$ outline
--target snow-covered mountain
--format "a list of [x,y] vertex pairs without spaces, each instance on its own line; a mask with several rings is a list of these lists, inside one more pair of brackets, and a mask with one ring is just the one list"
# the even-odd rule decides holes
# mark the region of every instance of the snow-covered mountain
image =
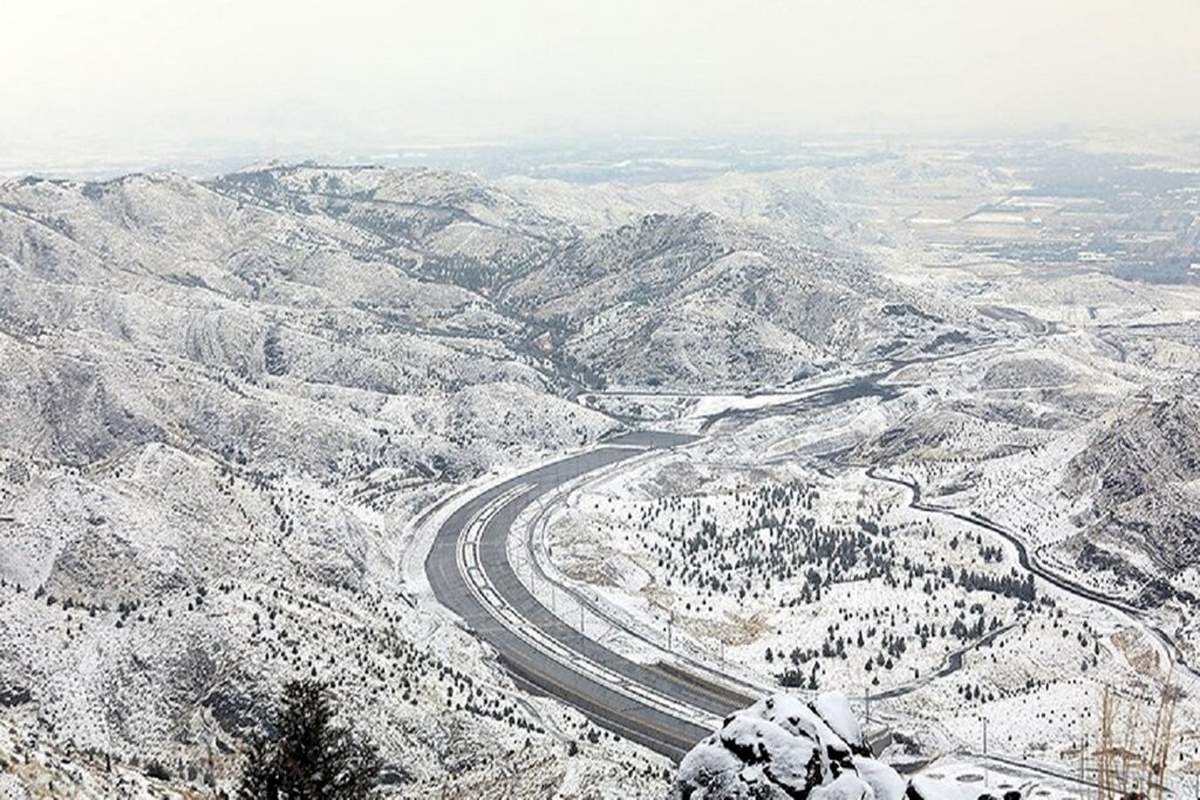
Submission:
[[[514,752],[528,736],[546,742],[540,753],[560,753],[558,729],[580,725],[520,700],[468,637],[413,609],[399,572],[407,523],[430,502],[481,472],[594,441],[619,425],[560,396],[564,380],[548,362],[510,346],[524,326],[475,291],[406,272],[382,254],[367,230],[322,213],[269,206],[199,182],[165,175],[131,177],[100,184],[25,179],[0,186],[0,634],[5,720],[31,739],[25,744],[104,754],[101,761],[202,765],[203,777],[218,779],[235,769],[242,736],[262,719],[262,702],[290,675],[314,673],[337,682],[349,711],[364,720],[388,754],[390,775],[421,797],[425,780],[443,781],[457,762],[465,781],[494,777],[495,766],[479,755],[504,742]],[[578,765],[601,763],[622,747],[606,740]],[[576,780],[554,765],[559,780]]]
[[1200,528],[1200,515],[1195,511],[1200,500],[1200,404],[1193,395],[1176,394],[1158,399],[1139,398],[1121,406],[1104,420],[1082,450],[1070,461],[1062,490],[1087,499],[1087,510],[1077,519],[1083,531],[1067,544],[1082,570],[1093,572],[1109,571],[1130,588],[1141,587],[1143,601],[1152,603],[1163,600],[1172,576],[1196,564],[1200,546],[1195,534]]
[[895,351],[918,339],[926,344],[946,326],[944,321],[909,304],[909,294],[879,278],[850,257],[786,240],[732,223],[709,212],[649,215],[596,236],[579,239],[549,263],[514,282],[502,296],[516,308],[551,326],[550,339],[610,384],[624,386],[660,386],[691,389],[786,384],[802,371],[880,351]]
[[[172,175],[133,175],[97,184],[27,178],[0,185],[0,669],[7,685],[5,718],[38,748],[76,748],[104,761],[205,765],[200,779],[220,779],[235,768],[242,737],[262,720],[262,700],[293,674],[325,675],[380,742],[393,780],[418,796],[456,770],[465,782],[494,779],[498,766],[480,753],[518,752],[530,736],[541,743],[521,778],[571,783],[617,759],[627,796],[662,790],[659,761],[605,734],[586,733],[582,758],[559,764],[566,730],[574,740],[589,726],[557,704],[529,703],[487,660],[476,641],[412,606],[401,574],[414,518],[466,480],[601,439],[621,423],[570,401],[575,390],[600,384],[747,385],[779,380],[831,358],[872,357],[881,338],[932,336],[938,325],[925,317],[881,314],[902,294],[844,255],[793,244],[706,212],[648,215],[601,233],[585,230],[469,176],[417,170],[304,166],[251,169],[203,182]],[[894,320],[867,337],[868,321]]]

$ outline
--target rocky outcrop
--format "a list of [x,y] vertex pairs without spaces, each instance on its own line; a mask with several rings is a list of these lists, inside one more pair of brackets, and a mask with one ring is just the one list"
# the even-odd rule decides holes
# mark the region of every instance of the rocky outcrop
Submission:
[[[722,727],[697,745],[682,760],[673,789],[672,800],[903,800],[984,800],[985,796],[953,782],[916,778],[907,783],[893,768],[873,758],[862,730],[842,692],[826,692],[807,702],[790,695],[776,694],[726,718]],[[1020,793],[1011,793],[1003,800],[1020,800]]]
[[1086,446],[1070,461],[1060,490],[1069,497],[1082,497],[1084,510],[1075,518],[1082,532],[1066,542],[1064,554],[1084,573],[1107,572],[1126,599],[1143,606],[1157,606],[1175,597],[1191,603],[1194,599],[1189,590],[1173,584],[1172,577],[1197,562],[1195,532],[1200,526],[1200,514],[1195,510],[1200,496],[1200,403],[1191,394],[1181,393],[1155,400],[1135,399],[1102,421]]

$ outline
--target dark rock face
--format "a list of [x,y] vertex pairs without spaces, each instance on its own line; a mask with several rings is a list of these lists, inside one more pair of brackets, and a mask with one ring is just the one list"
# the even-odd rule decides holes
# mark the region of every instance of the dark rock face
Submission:
[[32,696],[30,690],[26,687],[11,685],[13,686],[0,686],[0,707],[7,707],[9,708],[23,705],[32,701]]
[[[1200,405],[1194,397],[1182,395],[1163,400],[1133,402],[1108,421],[1071,461],[1061,489],[1068,495],[1089,497],[1091,507],[1077,518],[1084,531],[1069,542],[1068,551],[1082,570],[1107,572],[1127,593],[1125,599],[1149,608],[1177,598],[1190,604],[1196,599],[1171,583],[1171,575],[1195,563],[1195,531],[1200,530],[1200,515],[1195,510],[1195,482],[1200,476]],[[1134,565],[1142,554],[1152,564],[1151,570]]]

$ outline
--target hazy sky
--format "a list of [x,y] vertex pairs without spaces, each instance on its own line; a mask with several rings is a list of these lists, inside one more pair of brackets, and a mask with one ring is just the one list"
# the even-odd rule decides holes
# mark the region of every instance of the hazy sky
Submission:
[[479,140],[544,134],[712,132],[730,130],[801,132],[845,129],[934,131],[1067,124],[1174,125],[1200,122],[1200,0],[1032,0],[716,2],[705,0],[554,2],[495,0],[488,2],[365,0],[1,0],[0,5],[0,146],[51,151],[90,146],[197,145],[211,139],[290,142],[317,139],[378,145],[444,137]]

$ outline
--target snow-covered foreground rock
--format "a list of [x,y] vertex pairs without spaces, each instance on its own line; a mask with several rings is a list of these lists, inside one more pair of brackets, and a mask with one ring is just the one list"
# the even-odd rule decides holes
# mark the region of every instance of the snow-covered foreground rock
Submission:
[[[949,781],[918,777],[907,783],[894,769],[872,757],[870,747],[843,693],[826,691],[808,703],[790,694],[774,694],[727,718],[720,729],[694,747],[681,762],[672,797],[678,800],[873,800],[967,800],[986,796]],[[1005,794],[1005,800],[1019,800],[1020,793]]]

